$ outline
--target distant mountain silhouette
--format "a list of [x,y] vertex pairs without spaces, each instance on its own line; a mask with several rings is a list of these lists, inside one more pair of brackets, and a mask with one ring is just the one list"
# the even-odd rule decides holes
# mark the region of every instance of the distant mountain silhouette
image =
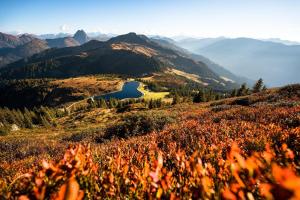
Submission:
[[231,71],[236,74],[248,77],[254,80],[262,77],[269,86],[278,86],[292,83],[296,83],[300,81],[300,45],[289,45],[289,46],[279,43],[269,42],[246,38],[238,38],[236,39],[225,39],[195,50],[198,53],[207,57],[224,66]]
[[79,46],[80,44],[77,40],[72,37],[65,37],[63,38],[47,39],[46,40],[47,44],[48,42],[49,47],[54,48],[59,48],[68,47]]
[[279,43],[287,45],[300,45],[300,42],[291,41],[287,40],[283,40],[279,38],[271,38],[269,39],[262,39],[262,41],[267,41],[272,42]]
[[89,38],[87,34],[82,30],[78,30],[74,35],[73,38],[81,44],[83,44],[89,41]]
[[[74,37],[69,36],[65,37],[67,34],[62,33],[58,34],[47,34],[38,36],[27,34],[18,35],[18,36],[2,33],[0,31],[0,68],[6,65],[16,61],[20,59],[25,58],[49,48],[59,48],[79,46],[85,43],[90,40],[86,33],[82,30],[78,30],[74,35]],[[109,38],[105,38],[104,35],[100,36],[104,38],[95,38],[101,40],[108,40]],[[43,40],[39,38],[51,38]],[[26,49],[26,52],[21,49]],[[34,41],[31,43],[29,42]]]
[[46,39],[46,40],[48,44],[51,48],[58,48],[69,47],[78,46],[83,44],[89,41],[90,39],[87,35],[83,30],[78,30],[74,35],[73,37],[68,36],[68,37],[57,38],[51,39]]
[[29,57],[37,53],[39,53],[49,48],[49,47],[45,41],[37,39],[34,39],[29,42],[23,45],[18,46],[14,48],[4,48],[0,49],[0,67],[5,66],[5,65],[13,62],[23,58]]
[[217,74],[222,78],[225,80],[227,80],[238,83],[238,84],[247,83],[251,85],[255,82],[251,80],[240,76],[237,76],[228,70],[205,57],[201,55],[193,53],[185,49],[178,46],[177,47],[177,42],[173,41],[175,40],[169,39],[156,37],[151,39],[157,42],[162,46],[166,48],[172,49],[179,52],[180,53],[185,57],[189,57],[197,61],[200,61],[206,64],[211,70]]
[[58,38],[71,37],[71,34],[67,33],[60,33],[56,34],[45,34],[37,35],[36,37],[40,39],[46,40],[47,39],[54,39]]
[[106,42],[101,42],[94,40],[88,42],[80,46],[56,49],[50,49],[35,55],[25,60],[24,59],[11,64],[0,70],[0,77],[4,78],[32,78],[53,77],[57,78],[77,76],[91,74],[105,73],[114,74],[122,74],[134,76],[140,76],[157,72],[163,72],[168,69],[175,69],[198,75],[204,83],[220,89],[231,88],[237,85],[223,79],[209,68],[206,64],[200,61],[196,61],[190,57],[188,57],[175,50],[165,47],[143,35],[138,35],[134,33],[130,33],[112,38]]
[[190,51],[197,53],[196,51],[201,48],[205,47],[214,43],[222,40],[227,38],[221,37],[217,37],[219,38],[199,38],[201,39],[193,38],[187,38],[179,40],[175,42],[176,44],[177,45]]
[[31,41],[34,37],[30,35],[26,34],[20,35],[21,36],[16,36],[8,34],[7,34],[0,32],[0,49],[3,48],[13,48],[22,45]]

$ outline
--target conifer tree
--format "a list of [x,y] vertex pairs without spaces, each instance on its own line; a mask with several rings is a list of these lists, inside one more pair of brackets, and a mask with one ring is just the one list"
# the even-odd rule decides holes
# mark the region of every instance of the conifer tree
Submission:
[[262,89],[262,91],[266,91],[267,89],[266,85],[264,85]]
[[180,103],[180,98],[178,94],[176,92],[173,98],[172,105],[174,105]]
[[150,109],[154,108],[154,103],[152,99],[149,101],[148,108]]
[[204,90],[199,90],[197,94],[194,96],[193,101],[195,103],[206,102],[206,96]]
[[248,90],[246,83],[243,83],[239,89],[237,93],[237,96],[243,96],[247,94],[247,90]]
[[33,125],[32,120],[29,113],[27,112],[25,112],[24,115],[24,126],[27,128],[33,128]]
[[233,97],[237,96],[238,92],[238,90],[237,89],[233,89],[230,96]]
[[253,92],[256,93],[261,91],[263,87],[263,81],[261,77],[255,84],[253,87]]
[[106,99],[105,101],[102,97],[100,100],[100,106],[98,107],[103,108],[107,108]]

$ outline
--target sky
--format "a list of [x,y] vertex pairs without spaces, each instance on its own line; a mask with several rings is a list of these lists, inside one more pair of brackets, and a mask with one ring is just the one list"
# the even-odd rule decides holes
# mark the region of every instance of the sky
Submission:
[[26,0],[0,0],[0,32],[14,32],[39,34],[65,32],[66,33],[73,33],[79,29],[83,29],[87,32],[97,32],[121,34],[131,32],[135,32],[141,34],[170,36],[216,37],[220,36],[231,37],[272,38],[280,38],[300,42],[300,0],[106,0]]

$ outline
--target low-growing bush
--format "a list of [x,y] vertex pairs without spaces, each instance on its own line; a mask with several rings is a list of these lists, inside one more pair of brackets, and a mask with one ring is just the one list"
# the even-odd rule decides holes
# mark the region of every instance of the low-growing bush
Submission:
[[158,131],[163,129],[165,125],[169,124],[175,121],[174,117],[158,112],[143,112],[145,113],[132,114],[128,115],[123,118],[123,121],[112,126],[107,129],[106,132],[105,138],[119,137],[124,138],[131,136],[142,135],[149,133],[153,131]]
[[8,127],[4,126],[0,127],[0,136],[4,136],[9,134],[10,130]]
[[294,84],[292,85],[288,85],[284,87],[280,88],[279,93],[279,95],[281,95],[285,97],[290,97],[288,98],[295,96],[300,97],[300,84]]
[[228,110],[233,107],[229,105],[218,105],[220,106],[216,106],[211,109],[213,112],[218,112],[226,110]]
[[[284,143],[277,154],[267,145],[262,152],[255,152],[251,155],[246,156],[236,143],[232,143],[225,158],[215,158],[216,162],[203,162],[203,155],[197,151],[188,156],[184,151],[177,151],[173,158],[157,149],[153,149],[146,153],[129,151],[129,154],[121,154],[117,153],[102,165],[94,161],[90,148],[81,145],[68,149],[63,158],[58,162],[43,161],[40,170],[24,174],[8,184],[0,179],[0,195],[5,199],[75,199],[79,200],[84,199],[226,199],[230,200],[235,199],[300,199],[300,178],[295,170],[295,166],[287,160],[293,160],[294,153]],[[278,163],[275,158],[279,155],[285,157],[287,166]]]
[[249,98],[241,98],[234,100],[232,103],[232,105],[236,105],[247,106],[251,105],[252,102],[251,102]]

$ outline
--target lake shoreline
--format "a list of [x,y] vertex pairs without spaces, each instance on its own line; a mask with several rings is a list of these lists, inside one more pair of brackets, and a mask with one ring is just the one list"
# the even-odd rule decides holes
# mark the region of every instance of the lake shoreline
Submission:
[[121,90],[116,91],[112,92],[97,96],[93,96],[94,99],[100,99],[102,98],[107,100],[111,98],[115,98],[121,100],[134,98],[134,99],[143,97],[144,94],[140,91],[137,89],[140,87],[141,83],[138,81],[132,80],[134,81],[128,81],[124,82],[123,86],[122,86]]

